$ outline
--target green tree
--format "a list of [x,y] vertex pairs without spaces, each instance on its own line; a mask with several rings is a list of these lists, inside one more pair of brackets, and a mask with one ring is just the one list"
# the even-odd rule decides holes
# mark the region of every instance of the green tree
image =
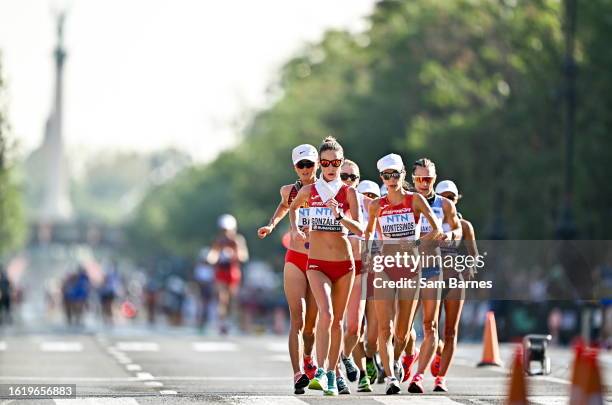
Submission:
[[0,257],[4,254],[8,253],[19,247],[24,240],[25,232],[25,226],[19,189],[16,185],[12,173],[11,160],[9,154],[8,134],[9,130],[5,109],[6,98],[5,87],[3,81],[2,66],[0,62]]

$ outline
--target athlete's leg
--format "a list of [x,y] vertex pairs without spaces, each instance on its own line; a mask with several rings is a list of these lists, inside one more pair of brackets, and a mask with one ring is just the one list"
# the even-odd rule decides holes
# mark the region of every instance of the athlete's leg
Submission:
[[385,373],[389,377],[393,376],[393,372],[392,365],[394,352],[392,339],[393,335],[393,318],[395,301],[387,298],[382,298],[374,301],[374,305],[376,310],[376,315],[378,326],[378,346]]
[[[314,296],[311,290],[309,285],[306,292],[306,307],[305,320],[303,334],[303,354],[306,356],[311,356],[312,354],[315,338],[315,330],[317,319],[318,311],[316,301]],[[305,276],[306,282],[307,280]]]
[[354,272],[351,271],[334,282],[332,286],[332,309],[333,315],[331,327],[331,338],[329,356],[330,365],[334,365],[338,364],[341,349],[343,341],[343,321],[354,280]]
[[332,300],[331,296],[332,284],[329,278],[323,273],[319,271],[307,271],[306,273],[311,290],[316,302],[318,310],[318,319],[316,327],[316,339],[315,343],[316,349],[316,355],[318,366],[324,369],[328,368],[332,369],[336,366],[333,364],[326,364],[330,347],[330,336],[332,319],[333,315],[332,308]]
[[350,357],[358,341],[361,334],[361,329],[363,317],[365,309],[365,300],[362,300],[362,296],[361,285],[362,275],[358,274],[355,278],[355,281],[350,293],[346,314],[346,332],[344,338],[344,342],[343,353],[345,357]]
[[441,366],[438,375],[443,377],[445,376],[450,366],[457,344],[458,331],[461,313],[464,302],[461,289],[453,289],[444,301],[445,318],[444,327],[444,348],[442,352]]
[[395,323],[394,342],[394,360],[399,360],[406,347],[410,337],[418,303],[418,295],[419,291],[417,287],[413,289],[403,289],[399,291],[398,310]]
[[422,291],[424,297],[421,303],[423,310],[423,321],[424,339],[420,347],[418,369],[417,374],[423,374],[425,370],[428,366],[435,352],[438,341],[438,317],[440,301],[435,298],[436,290],[434,289],[427,289],[427,291]]
[[284,268],[284,289],[288,304],[290,316],[290,326],[288,340],[289,352],[290,358],[294,373],[301,371],[302,345],[302,335],[304,328],[304,322],[306,310],[306,302],[305,298],[308,290],[308,284],[304,273],[292,263],[286,262]]

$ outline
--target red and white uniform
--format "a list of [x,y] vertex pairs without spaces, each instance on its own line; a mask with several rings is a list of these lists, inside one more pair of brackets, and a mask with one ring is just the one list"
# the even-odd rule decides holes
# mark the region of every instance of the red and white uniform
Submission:
[[394,205],[390,203],[387,196],[382,198],[380,204],[380,209],[378,217],[381,232],[383,240],[418,240],[421,228],[420,223],[420,214],[415,214],[413,210],[413,193],[405,195],[401,203]]
[[[308,207],[310,222],[310,230],[313,231],[338,232],[348,233],[348,229],[336,220],[336,216],[331,209],[325,206],[326,201],[322,201],[315,187],[313,186],[308,202],[309,209]],[[345,213],[350,209],[347,197],[349,186],[343,185],[334,198],[338,203],[340,209]]]

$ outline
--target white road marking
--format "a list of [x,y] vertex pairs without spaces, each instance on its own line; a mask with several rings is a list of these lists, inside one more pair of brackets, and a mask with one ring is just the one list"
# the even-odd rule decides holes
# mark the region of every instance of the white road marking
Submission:
[[145,381],[144,384],[145,386],[150,387],[162,387],[163,385],[163,383],[158,381]]
[[308,403],[299,399],[294,396],[229,396],[223,399],[228,401],[228,403],[240,405],[286,405],[303,405]]
[[145,372],[138,372],[136,375],[137,379],[142,380],[153,380],[154,378],[152,374]]
[[0,341],[0,351],[5,351],[7,347],[7,346],[6,342],[2,341]]
[[64,399],[54,399],[55,404],[60,405],[71,405],[75,404],[94,405],[138,405],[138,402],[133,398],[106,398],[103,397],[99,398],[86,398]]
[[47,352],[82,352],[83,348],[82,344],[78,342],[68,342],[57,341],[53,342],[44,342],[40,344],[40,350]]
[[569,400],[568,396],[563,397],[563,396],[554,397],[552,396],[531,396],[527,398],[530,403],[549,405],[564,405],[568,404]]
[[235,343],[229,342],[194,342],[192,345],[193,350],[199,352],[231,352],[238,351],[238,347]]
[[135,377],[49,377],[51,376],[43,377],[19,376],[0,376],[0,381],[39,381],[64,382],[68,382],[72,381],[77,382],[128,382],[139,381],[139,379]]
[[136,364],[127,364],[126,366],[126,370],[129,371],[141,371],[142,369],[142,367],[140,365]]
[[162,395],[177,395],[177,391],[171,390],[161,390],[158,392]]
[[155,352],[159,351],[159,344],[152,342],[117,342],[115,348],[121,351],[139,352],[144,351],[151,352]]
[[385,405],[397,405],[404,404],[408,403],[416,405],[430,405],[434,404],[438,405],[452,405],[461,404],[460,402],[454,401],[449,398],[444,396],[424,395],[417,395],[419,396],[411,395],[396,395],[392,396],[382,396],[368,397],[373,399],[377,402],[381,403]]

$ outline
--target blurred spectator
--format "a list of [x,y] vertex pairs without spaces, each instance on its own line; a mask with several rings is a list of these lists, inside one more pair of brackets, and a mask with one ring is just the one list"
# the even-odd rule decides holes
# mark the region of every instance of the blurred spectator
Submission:
[[121,281],[119,273],[117,269],[117,265],[114,262],[106,269],[102,283],[98,290],[101,305],[103,322],[108,325],[112,325],[114,323],[113,316],[113,308],[115,300],[119,296],[121,287]]
[[11,307],[12,296],[13,292],[12,286],[4,269],[0,264],[0,324],[8,324],[12,322]]
[[182,317],[183,309],[186,294],[185,281],[177,275],[171,275],[166,282],[166,289],[164,292],[164,308],[170,325],[176,326],[180,326],[183,321]]
[[155,324],[156,320],[156,311],[157,311],[160,292],[160,284],[153,275],[148,275],[148,277],[143,290],[144,296],[144,303],[146,311],[148,324],[151,325]]
[[194,278],[198,285],[199,289],[199,304],[198,327],[201,331],[205,328],[208,322],[210,306],[213,299],[214,289],[214,270],[207,260],[210,249],[208,248],[203,248],[200,252],[199,259],[194,271]]
[[62,286],[62,290],[64,303],[64,307],[66,318],[68,325],[74,325],[78,326],[82,325],[82,318],[85,311],[90,290],[90,281],[85,269],[81,266],[79,266],[76,272],[70,273],[66,277]]

